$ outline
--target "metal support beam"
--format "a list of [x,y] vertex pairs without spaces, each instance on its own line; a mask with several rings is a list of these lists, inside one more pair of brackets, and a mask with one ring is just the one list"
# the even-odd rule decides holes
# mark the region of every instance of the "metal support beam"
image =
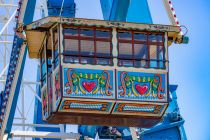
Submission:
[[0,41],[1,44],[13,44],[13,42],[11,41]]
[[152,22],[152,18],[150,13],[149,6],[147,0],[100,0],[103,14],[105,20],[125,21],[132,22],[143,23],[147,23],[151,24]]
[[142,23],[151,24],[153,23],[149,7],[147,0],[131,0],[127,15],[126,20],[128,22],[133,22]]
[[32,124],[24,123],[26,124],[13,123],[14,126],[22,126],[35,127],[40,127],[53,128],[59,128],[60,126],[61,125],[57,125],[43,124]]
[[17,11],[15,10],[7,22],[3,27],[0,32],[0,37],[4,31],[8,26],[11,21],[14,17],[16,15]]
[[0,3],[0,7],[18,7],[18,5],[10,4],[6,4]]
[[9,65],[8,63],[5,68],[4,66],[4,68],[0,74],[0,78],[3,76],[7,69]]
[[42,102],[41,98],[39,96],[33,88],[29,85],[26,85],[29,87],[36,98],[37,99],[41,102],[40,103]]
[[43,132],[27,131],[12,131],[11,134],[12,138],[15,137],[21,137],[36,138],[50,138],[65,139],[69,139],[67,140],[73,139],[71,140],[79,139],[80,137],[80,135],[79,134],[71,133],[64,133],[48,132]]
[[109,0],[103,1],[105,0],[100,0],[103,13],[104,19],[107,20],[113,20],[122,21],[126,21],[127,14],[130,3],[131,0]]

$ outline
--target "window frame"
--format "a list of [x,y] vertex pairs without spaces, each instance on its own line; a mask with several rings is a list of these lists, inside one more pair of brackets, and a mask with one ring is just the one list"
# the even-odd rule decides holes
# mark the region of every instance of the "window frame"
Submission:
[[[47,83],[47,76],[48,78],[47,73],[47,68],[46,53],[46,42],[44,42],[42,46],[42,48],[40,52],[40,72],[41,70],[40,75],[41,87],[44,87]],[[43,73],[43,65],[45,65],[45,72],[43,76]],[[41,55],[45,54],[44,55],[44,56]],[[43,61],[44,58],[44,63]]]
[[[136,67],[135,64],[135,62],[142,61],[146,61],[146,67],[139,66],[141,67],[139,68],[150,68],[161,69],[166,69],[166,63],[167,61],[165,57],[166,50],[165,49],[165,33],[163,32],[153,32],[143,31],[125,30],[117,29],[117,41],[118,39],[117,48],[118,53],[117,60],[118,58],[118,63],[117,65],[121,67],[124,66],[123,63],[123,61],[131,61],[131,66],[128,67]],[[131,58],[129,59],[125,59],[121,57],[120,56],[120,43],[130,43],[132,46],[132,51]],[[135,58],[135,51],[134,47],[137,43],[138,44],[146,45],[147,49],[146,59],[139,59]],[[150,55],[151,48],[150,50],[151,45],[155,45],[157,48],[157,49],[161,46],[163,50],[162,49],[163,57],[161,60],[158,52],[159,51],[156,51],[157,55],[156,59],[151,59],[150,57],[151,53]],[[144,41],[136,40],[133,35],[137,33],[144,34],[146,35],[146,40]],[[123,39],[119,37],[119,33],[124,33],[122,32],[127,32],[131,33],[131,38],[129,39]],[[149,38],[150,35],[155,35],[157,41],[155,42],[150,41]],[[155,61],[157,63],[157,67],[151,67],[151,65],[150,65],[152,61]],[[159,34],[162,38],[162,40],[158,41],[158,36]],[[163,67],[161,68],[160,65],[161,62],[163,62]],[[161,53],[160,51],[159,53]]]
[[[52,27],[52,69],[56,69],[59,64],[59,59],[60,49],[59,45],[60,47],[59,38],[59,28],[57,24],[53,29]],[[55,34],[56,31],[57,29],[57,43],[56,43],[55,39],[56,33]],[[55,54],[55,48],[57,44],[57,55],[55,57],[56,52]]]
[[[64,43],[63,54],[64,57],[63,62],[66,63],[72,63],[72,62],[65,62],[65,56],[76,57],[78,57],[78,62],[74,62],[73,63],[84,64],[98,65],[102,65],[104,64],[99,64],[96,62],[100,59],[107,59],[108,63],[103,65],[112,66],[113,64],[113,56],[112,52],[113,48],[112,39],[112,28],[93,27],[80,26],[63,26],[63,39]],[[64,51],[66,50],[65,47],[66,47],[65,43],[65,39],[70,39],[79,41],[78,42],[78,54],[69,54]],[[81,46],[82,48],[81,42],[84,41],[93,41],[94,45],[93,56],[88,55],[84,55],[80,53],[82,52]],[[108,42],[109,44],[109,51],[110,49],[109,55],[111,56],[99,56],[97,53],[98,47],[101,47],[97,44],[98,40],[100,42]],[[73,36],[75,35],[69,36],[65,35],[65,29],[76,29],[77,31],[77,35]],[[106,31],[108,32],[110,36],[108,37],[98,37],[96,34],[97,31]],[[93,36],[81,36],[81,30],[92,30],[93,32]],[[93,63],[82,63],[82,58],[89,58],[93,59]]]

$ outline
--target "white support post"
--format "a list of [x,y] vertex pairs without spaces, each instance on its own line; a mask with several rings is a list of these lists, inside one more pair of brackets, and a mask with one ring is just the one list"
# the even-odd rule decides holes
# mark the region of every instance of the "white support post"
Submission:
[[3,139],[3,140],[7,140],[8,138],[8,134],[4,134]]
[[18,5],[10,4],[8,4],[0,3],[0,7],[18,7]]
[[81,137],[80,136],[79,134],[71,133],[64,133],[48,132],[42,132],[26,131],[12,131],[11,133],[12,137],[23,137],[27,138],[25,137],[30,138],[55,138],[60,139],[77,140]]
[[1,44],[13,44],[13,42],[11,41],[0,41]]
[[137,136],[136,129],[135,127],[130,127],[130,129],[131,135],[133,140],[138,140]]
[[[24,102],[25,104],[24,93],[24,85],[21,84],[21,93],[22,91],[21,95],[21,99],[22,103],[21,101],[21,106],[22,110],[21,108],[21,114],[22,118],[25,118],[25,107]],[[22,124],[25,124],[25,119],[22,119]],[[25,131],[25,125],[23,125],[22,128],[23,131]],[[22,140],[25,140],[25,138],[22,138]]]
[[57,128],[61,127],[58,125],[44,124],[32,124],[26,123],[24,124],[20,123],[22,124],[18,123],[13,123],[14,126],[26,126],[36,128],[37,127],[50,128]]

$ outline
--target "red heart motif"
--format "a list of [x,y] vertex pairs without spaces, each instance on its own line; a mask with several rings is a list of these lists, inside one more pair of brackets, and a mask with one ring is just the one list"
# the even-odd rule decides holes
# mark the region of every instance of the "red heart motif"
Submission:
[[137,91],[138,91],[140,95],[142,95],[146,93],[148,89],[148,86],[146,85],[140,86],[142,85],[136,85],[135,87]]
[[90,92],[94,89],[96,85],[95,82],[88,82],[84,81],[83,83],[82,81],[82,85],[85,89],[86,90],[89,92]]

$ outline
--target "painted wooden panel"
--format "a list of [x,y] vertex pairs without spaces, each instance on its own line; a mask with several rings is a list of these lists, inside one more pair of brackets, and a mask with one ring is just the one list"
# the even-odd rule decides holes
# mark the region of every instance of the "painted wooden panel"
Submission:
[[143,72],[134,72],[118,71],[117,74],[118,81],[117,84],[117,99],[127,100],[144,101],[156,101],[154,102],[161,101],[167,101],[167,75],[165,74],[141,73]]
[[49,113],[49,114],[53,112],[53,84],[51,83],[53,83],[52,79],[53,81],[52,77],[53,78],[51,74],[49,74],[51,75],[46,78],[48,78],[47,81],[47,85],[48,99]]
[[46,120],[49,116],[49,112],[48,99],[48,95],[46,87],[42,92],[42,109],[43,119]]
[[114,71],[112,70],[98,70],[88,69],[68,68],[63,68],[63,95],[66,97],[72,97],[91,98],[111,99],[114,99],[115,96],[114,95],[115,92],[114,87]]
[[87,113],[99,113],[99,114],[103,113],[107,114],[111,111],[113,104],[112,102],[108,102],[94,101],[82,101],[66,99],[63,99],[63,100],[59,108],[59,111],[62,112],[70,112]]
[[54,76],[54,80],[55,94],[54,94],[55,96],[55,100],[56,104],[55,103],[56,109],[58,107],[61,99],[61,93],[62,95],[61,90],[61,83],[60,79],[61,81],[60,73],[59,69],[58,69],[55,74]]
[[134,115],[147,116],[161,116],[164,111],[166,108],[166,104],[158,104],[160,105],[154,104],[142,104],[126,103],[117,103],[114,108],[112,114],[130,115]]

